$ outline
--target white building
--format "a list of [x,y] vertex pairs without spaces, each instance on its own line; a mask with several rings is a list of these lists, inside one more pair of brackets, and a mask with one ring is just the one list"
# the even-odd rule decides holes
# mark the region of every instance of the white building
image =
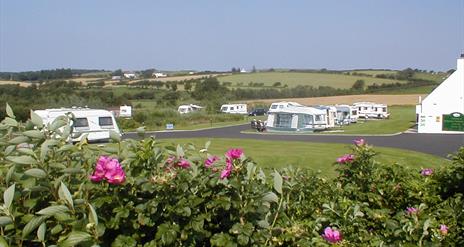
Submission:
[[190,105],[180,105],[178,108],[178,112],[181,114],[185,114],[201,110],[204,107],[193,104],[188,104]]
[[418,133],[464,133],[464,55],[463,53],[457,61],[457,70],[452,74],[425,98],[420,104],[416,106],[416,111],[418,123]]
[[165,74],[160,72],[156,72],[152,74],[154,75],[153,76],[156,78],[162,78],[167,77],[167,74]]
[[131,118],[132,116],[132,106],[122,105],[124,106],[120,106],[119,111],[119,115],[117,116],[121,117],[126,118]]
[[388,113],[388,109],[387,105],[369,102],[358,102],[353,104],[353,108],[357,108],[358,114],[359,117],[364,118],[377,118],[381,119],[388,118],[390,114]]
[[137,77],[135,73],[131,72],[126,72],[122,75],[126,78],[129,79],[135,79]]
[[273,110],[268,112],[268,116],[266,124],[266,129],[269,131],[307,131],[309,132],[317,130],[323,130],[329,128],[328,124],[327,111],[326,109],[319,109],[314,107],[300,106],[296,106],[290,105],[290,106]]

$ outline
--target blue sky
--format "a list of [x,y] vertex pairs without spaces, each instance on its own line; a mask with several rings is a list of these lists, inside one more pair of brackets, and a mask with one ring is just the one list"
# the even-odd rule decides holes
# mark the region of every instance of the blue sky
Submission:
[[230,1],[207,0],[185,1],[175,0],[157,1],[81,0],[77,1],[59,0],[0,0],[0,71],[22,71],[58,68],[115,69],[133,70],[152,68],[171,70],[191,69],[198,70],[228,70],[233,67],[258,68],[325,68],[332,69],[377,68],[401,69],[409,67],[431,70],[447,70],[456,66],[456,59],[464,50],[464,0],[433,1],[429,0],[364,0],[342,1],[331,0],[319,1],[246,0]]

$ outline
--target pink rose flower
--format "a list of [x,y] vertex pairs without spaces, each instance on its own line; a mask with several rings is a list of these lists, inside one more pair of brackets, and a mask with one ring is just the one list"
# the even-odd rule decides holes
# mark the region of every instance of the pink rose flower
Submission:
[[326,227],[322,236],[324,239],[331,243],[336,243],[341,241],[342,239],[342,237],[339,231],[335,230],[334,230],[330,227]]
[[448,233],[448,228],[445,224],[441,224],[440,227],[440,233],[443,235],[447,235]]
[[241,149],[231,149],[227,151],[226,156],[232,159],[239,159],[243,154],[243,150]]
[[407,207],[406,211],[407,211],[408,214],[416,214],[418,211],[418,209],[414,207]]
[[361,138],[357,138],[359,139],[356,139],[353,141],[355,145],[359,147],[360,146],[362,146],[366,144],[365,140]]
[[209,158],[208,156],[208,160],[207,158],[204,163],[205,165],[205,167],[210,168],[215,162],[219,160],[219,157],[217,156],[210,156]]
[[184,168],[189,168],[191,165],[189,161],[185,159],[181,159],[177,164],[177,166]]
[[354,160],[354,155],[350,154],[346,154],[336,159],[337,163],[342,164],[344,164],[350,162]]
[[422,169],[421,171],[421,175],[424,176],[428,176],[432,175],[433,171],[433,169],[429,168],[425,168],[427,169]]
[[224,179],[229,177],[231,174],[233,168],[232,161],[230,159],[226,159],[226,165],[225,169],[221,172],[220,179]]
[[99,182],[103,180],[107,180],[111,184],[122,184],[125,180],[126,176],[118,160],[110,157],[105,156],[101,156],[98,160],[95,169],[94,173],[90,176],[91,182]]

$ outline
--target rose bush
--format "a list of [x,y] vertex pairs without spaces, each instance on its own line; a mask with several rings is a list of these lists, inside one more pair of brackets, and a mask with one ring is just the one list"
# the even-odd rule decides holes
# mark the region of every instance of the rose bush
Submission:
[[114,144],[102,145],[91,145],[84,141],[74,144],[67,142],[72,131],[67,118],[63,117],[46,126],[38,116],[31,112],[31,120],[25,123],[17,122],[11,109],[7,107],[7,117],[0,124],[0,193],[3,197],[0,206],[0,246],[197,246],[379,246],[428,246],[439,245],[464,246],[464,214],[463,209],[464,147],[455,155],[451,166],[433,170],[413,170],[397,164],[380,164],[375,159],[376,152],[362,139],[356,139],[350,153],[333,162],[339,176],[329,179],[309,170],[290,167],[278,170],[262,169],[246,156],[246,150],[232,148],[223,155],[208,153],[209,142],[199,150],[192,145],[165,147],[158,144],[154,138],[121,141],[116,135],[112,135]]

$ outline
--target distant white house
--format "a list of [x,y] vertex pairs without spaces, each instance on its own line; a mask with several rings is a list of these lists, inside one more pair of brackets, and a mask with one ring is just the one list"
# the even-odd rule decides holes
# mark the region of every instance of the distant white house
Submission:
[[115,80],[120,80],[123,78],[120,76],[112,76],[112,78],[110,79]]
[[122,75],[126,78],[129,79],[134,79],[138,76],[134,73],[132,72],[126,72]]
[[461,54],[461,57],[457,59],[457,70],[444,81],[423,100],[416,106],[416,110],[418,125],[418,133],[464,133],[464,54]]
[[240,73],[247,73],[247,72],[244,68],[240,68]]
[[122,105],[124,106],[120,106],[119,111],[118,117],[119,115],[119,117],[130,118],[132,117],[132,106]]
[[165,74],[160,72],[156,72],[152,74],[155,78],[160,78],[167,77],[167,74]]

